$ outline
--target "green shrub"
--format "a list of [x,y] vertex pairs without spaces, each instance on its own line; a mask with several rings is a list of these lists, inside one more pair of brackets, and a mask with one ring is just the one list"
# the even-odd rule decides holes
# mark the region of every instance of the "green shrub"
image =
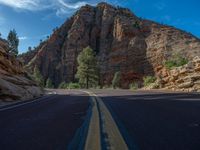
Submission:
[[80,89],[80,84],[78,83],[69,83],[68,86],[69,89]]
[[148,86],[156,81],[156,77],[151,76],[147,76],[143,78],[144,82],[144,86]]
[[54,88],[54,86],[50,78],[48,78],[46,82],[46,86],[44,87],[49,88]]
[[112,86],[114,89],[119,88],[120,84],[120,75],[121,77],[120,72],[116,72],[113,78],[112,82]]
[[140,29],[140,23],[137,21],[135,21],[133,25],[135,28]]
[[129,87],[131,90],[137,90],[138,88],[138,84],[134,82],[130,84]]
[[172,58],[172,59],[166,61],[164,64],[167,69],[171,69],[175,67],[179,67],[184,65],[188,63],[188,60],[187,59],[183,57],[178,54],[176,56],[175,54]]
[[63,82],[59,84],[58,88],[60,89],[64,89],[68,88],[68,84],[65,82]]

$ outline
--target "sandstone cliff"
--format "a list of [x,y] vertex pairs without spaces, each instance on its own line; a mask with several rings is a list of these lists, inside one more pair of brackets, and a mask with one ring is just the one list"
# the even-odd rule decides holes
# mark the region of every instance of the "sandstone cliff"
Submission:
[[165,89],[169,89],[175,91],[195,92],[200,92],[200,57],[198,56],[195,57],[185,65],[184,66],[176,67],[170,70],[166,68],[163,68],[158,71],[158,73],[160,77],[156,82],[150,85],[147,89],[154,89],[158,88]]
[[8,51],[8,46],[6,41],[0,38],[0,103],[1,101],[12,100],[24,100],[29,99],[40,96],[42,94],[42,90],[28,77],[22,66],[22,63],[12,56],[8,54],[7,49]]
[[143,76],[148,75],[157,75],[158,69],[163,67],[163,62],[169,58],[174,53],[179,53],[190,60],[195,56],[200,56],[200,40],[192,35],[188,33],[169,26],[159,24],[155,22],[139,18],[129,10],[124,8],[117,8],[105,3],[101,3],[94,7],[87,5],[83,7],[79,10],[59,28],[55,31],[45,43],[41,45],[37,53],[26,61],[30,63],[25,67],[31,72],[36,65],[37,65],[45,79],[50,78],[56,86],[63,81],[70,82],[75,80],[75,74],[77,70],[77,62],[76,60],[78,55],[82,50],[84,48],[88,46],[92,47],[97,54],[100,70],[101,84],[110,84],[112,80],[113,76],[116,71],[121,71],[122,76],[121,83],[122,87],[127,88],[130,83],[136,80],[141,81]]

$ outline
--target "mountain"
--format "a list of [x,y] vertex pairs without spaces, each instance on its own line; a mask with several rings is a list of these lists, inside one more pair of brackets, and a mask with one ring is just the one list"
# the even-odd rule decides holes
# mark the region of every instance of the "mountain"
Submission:
[[163,73],[160,71],[165,66],[162,64],[176,53],[190,60],[192,60],[194,56],[200,56],[200,40],[191,34],[173,27],[161,24],[148,20],[140,18],[133,14],[129,9],[112,6],[106,3],[100,3],[95,7],[87,5],[82,7],[69,19],[59,28],[54,31],[50,38],[41,44],[32,56],[24,54],[21,58],[27,63],[26,68],[29,72],[33,72],[34,67],[37,66],[41,72],[45,79],[50,78],[57,87],[62,81],[71,82],[76,81],[75,76],[77,69],[77,56],[85,47],[89,46],[96,52],[100,69],[100,81],[101,85],[107,85],[111,84],[112,79],[116,71],[121,71],[121,85],[123,88],[127,88],[131,82],[135,81],[142,82],[143,76],[150,75],[158,76]]
[[1,101],[0,102],[8,100],[24,100],[29,99],[40,96],[43,92],[41,88],[36,85],[35,82],[30,79],[24,69],[22,63],[13,56],[12,57],[9,53],[8,55],[8,46],[7,41],[4,40],[0,38],[0,99]]

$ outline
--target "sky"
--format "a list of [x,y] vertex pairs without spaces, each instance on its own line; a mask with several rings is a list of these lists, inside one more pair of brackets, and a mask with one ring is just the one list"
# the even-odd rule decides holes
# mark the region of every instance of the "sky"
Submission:
[[[58,27],[65,22],[65,20],[71,16],[78,9],[82,6],[86,4],[95,5],[102,1],[102,0],[87,0],[83,1],[77,0],[0,0],[0,32],[3,38],[7,37],[8,33],[11,29],[15,29],[17,32],[20,40],[19,51],[21,53],[26,52],[29,46],[33,47],[39,44],[40,39],[46,39],[47,36],[51,34],[54,28]],[[200,0],[103,0],[103,1],[114,5],[117,5],[131,9],[133,13],[140,17],[173,26],[191,33],[200,39]]]

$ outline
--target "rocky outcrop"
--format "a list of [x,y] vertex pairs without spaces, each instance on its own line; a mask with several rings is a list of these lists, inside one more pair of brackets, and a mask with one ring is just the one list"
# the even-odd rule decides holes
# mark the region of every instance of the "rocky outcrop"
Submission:
[[22,66],[22,64],[20,61],[16,60],[16,58],[8,54],[7,50],[8,50],[7,42],[5,40],[1,39],[0,40],[0,100],[6,101],[7,100],[24,100],[29,99],[40,96],[43,92],[41,88],[36,85],[35,82],[30,79],[27,75]]
[[121,71],[121,86],[126,89],[130,83],[136,80],[142,80],[143,76],[148,75],[157,75],[158,71],[157,70],[163,63],[166,60],[174,53],[179,53],[190,60],[195,56],[200,56],[200,40],[190,34],[172,27],[156,23],[148,20],[144,20],[134,15],[130,10],[123,8],[117,8],[105,3],[101,3],[94,7],[87,5],[83,7],[78,11],[50,36],[50,38],[43,44],[34,57],[28,60],[28,65],[26,67],[31,73],[36,65],[40,70],[45,79],[50,78],[56,86],[63,81],[70,82],[75,80],[75,74],[77,70],[77,56],[83,49],[89,45],[96,53],[98,58],[98,62],[100,69],[100,81],[102,85],[111,84],[112,79],[116,71]]
[[[166,69],[162,69],[159,71],[160,75],[159,77],[160,77],[155,84],[159,85],[157,87],[163,88],[164,89],[168,89],[176,91],[182,91],[191,92],[195,91],[196,92],[200,92],[200,58],[199,56],[195,56],[192,61],[189,61],[189,63],[183,66],[174,68],[170,70]],[[164,74],[162,73],[165,72]],[[152,87],[153,89],[153,86]]]

